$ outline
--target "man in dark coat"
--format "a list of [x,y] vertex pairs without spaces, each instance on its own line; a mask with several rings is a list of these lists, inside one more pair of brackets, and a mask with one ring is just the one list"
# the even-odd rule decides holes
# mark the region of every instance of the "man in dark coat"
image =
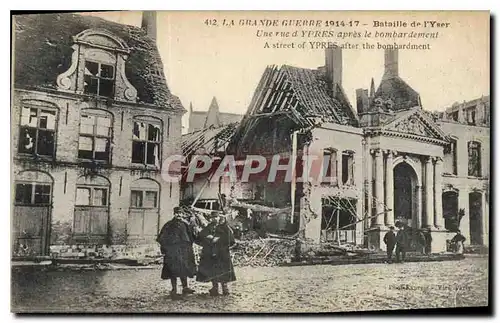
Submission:
[[229,294],[227,283],[237,280],[236,278],[229,250],[230,246],[235,244],[233,233],[225,220],[219,216],[217,212],[213,212],[210,216],[210,223],[199,233],[199,242],[202,247],[199,266],[197,274],[197,281],[204,282],[212,282],[212,287],[209,292],[211,296],[219,296],[219,282],[222,286],[222,291],[224,296]]
[[383,239],[384,243],[386,244],[387,254],[387,260],[389,263],[392,262],[392,256],[394,248],[396,244],[396,236],[394,232],[394,226],[392,226],[388,229],[391,229],[385,235]]
[[407,231],[405,226],[402,226],[398,231],[396,237],[396,261],[399,262],[403,262],[405,261],[406,251],[407,248],[409,243],[409,239]]
[[187,277],[193,277],[196,272],[196,267],[193,249],[193,243],[195,235],[191,226],[187,219],[180,213],[180,208],[176,207],[174,210],[174,218],[166,223],[162,228],[158,236],[157,241],[161,247],[161,251],[164,256],[164,263],[161,275],[161,279],[170,279],[172,287],[171,297],[175,299],[179,298],[177,291],[177,277],[179,277],[183,286],[182,293],[183,295],[195,293],[188,286]]

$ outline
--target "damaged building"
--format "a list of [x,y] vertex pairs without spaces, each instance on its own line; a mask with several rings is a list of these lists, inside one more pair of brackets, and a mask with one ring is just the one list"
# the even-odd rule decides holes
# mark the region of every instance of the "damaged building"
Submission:
[[15,193],[13,211],[12,246],[13,256],[40,255],[70,255],[85,252],[124,254],[139,246],[142,254],[157,248],[155,241],[159,228],[172,215],[172,209],[179,201],[179,185],[161,180],[162,161],[170,155],[180,153],[181,118],[185,111],[178,97],[172,94],[167,86],[162,63],[156,44],[156,12],[144,12],[141,28],[115,23],[94,17],[71,14],[52,14],[15,16],[14,55],[15,59],[12,116],[13,180]]
[[291,232],[302,233],[307,240],[314,244],[331,241],[355,244],[377,249],[384,249],[383,236],[394,224],[403,223],[415,231],[426,227],[433,237],[432,252],[446,251],[448,241],[457,229],[461,229],[467,239],[467,244],[488,246],[489,217],[489,97],[455,105],[439,115],[423,109],[420,96],[399,74],[398,50],[384,50],[384,73],[377,89],[373,80],[369,89],[356,90],[356,112],[351,106],[342,87],[342,52],[340,48],[328,48],[325,53],[325,65],[317,69],[308,69],[289,66],[270,66],[264,71],[246,114],[230,140],[226,153],[236,156],[236,167],[243,165],[247,155],[262,155],[269,159],[278,153],[284,165],[291,159],[296,178],[312,165],[311,156],[322,156],[324,162],[321,167],[329,181],[285,181],[278,175],[277,180],[270,182],[266,176],[255,177],[247,183],[232,184],[234,198],[251,199],[262,204],[280,208],[289,207],[293,210],[286,219]]

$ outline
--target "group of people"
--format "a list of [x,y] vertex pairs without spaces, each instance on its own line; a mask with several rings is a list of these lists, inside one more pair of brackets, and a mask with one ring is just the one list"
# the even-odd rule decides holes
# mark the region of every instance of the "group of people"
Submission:
[[[391,264],[394,250],[395,248],[396,262],[405,262],[406,252],[410,246],[412,238],[411,230],[405,225],[399,225],[397,232],[395,232],[395,227],[391,226],[385,235],[383,240],[386,245],[387,255],[387,261]],[[416,235],[417,246],[421,253],[428,255],[431,253],[432,237],[429,229],[423,229],[417,230]],[[457,253],[463,253],[465,237],[458,230],[455,236],[451,240],[453,250]]]
[[[156,241],[160,244],[161,251],[164,256],[164,262],[161,275],[162,279],[171,281],[172,289],[170,294],[173,299],[177,299],[184,295],[193,294],[194,290],[188,287],[188,279],[196,276],[196,280],[202,282],[212,282],[212,288],[208,291],[211,296],[220,296],[219,284],[222,290],[222,295],[229,295],[228,283],[236,280],[235,274],[230,254],[230,247],[235,244],[234,235],[224,216],[215,211],[210,214],[208,223],[196,216],[182,213],[180,207],[175,207],[174,212],[174,217],[163,226]],[[193,247],[194,243],[200,245],[202,249],[198,266],[196,264]],[[178,277],[182,285],[182,292],[178,295],[177,284]]]

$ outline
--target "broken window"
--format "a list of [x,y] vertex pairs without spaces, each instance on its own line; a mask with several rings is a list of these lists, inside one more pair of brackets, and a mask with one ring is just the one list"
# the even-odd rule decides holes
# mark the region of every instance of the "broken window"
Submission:
[[43,205],[50,204],[51,198],[51,185],[34,183],[20,183],[16,185],[15,200],[16,204],[31,205]]
[[334,149],[328,148],[330,149],[324,149],[323,154],[323,168],[322,172],[323,176],[323,182],[327,182],[330,183],[333,181],[335,184],[337,180],[337,151]]
[[108,206],[108,190],[107,188],[87,186],[78,186],[76,192],[76,205],[81,206]]
[[476,123],[476,107],[471,107],[473,108],[468,108],[466,111],[467,119],[467,123],[470,125],[475,125]]
[[451,139],[451,143],[450,145],[445,152],[444,158],[445,170],[448,174],[451,170],[451,174],[457,175],[457,142],[455,139]]
[[354,153],[350,151],[344,151],[342,154],[342,183],[345,185],[353,185],[354,183]]
[[56,111],[43,108],[33,107],[22,107],[21,117],[20,136],[18,151],[21,153],[35,154],[45,156],[53,156],[55,148]]
[[78,152],[78,157],[84,159],[96,160],[108,162],[110,157],[111,129],[112,119],[110,114],[100,111],[90,112],[92,111],[84,111],[81,116],[80,127],[79,147]]
[[96,62],[89,61],[85,61],[84,88],[84,93],[89,94],[108,97],[113,97],[113,90],[115,74],[114,66]]
[[159,192],[155,191],[132,190],[131,193],[131,207],[140,208],[157,208],[158,193]]
[[133,128],[132,160],[133,163],[148,165],[153,165],[159,168],[160,162],[161,129],[160,124],[149,121],[138,121],[134,121]]
[[479,177],[481,176],[481,144],[478,142],[473,141],[468,143],[468,176]]

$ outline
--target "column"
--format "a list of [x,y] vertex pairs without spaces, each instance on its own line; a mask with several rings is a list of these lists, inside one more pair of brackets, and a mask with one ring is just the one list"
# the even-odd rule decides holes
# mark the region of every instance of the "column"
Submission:
[[383,162],[383,156],[381,150],[377,149],[375,152],[375,190],[374,194],[376,199],[375,198],[376,208],[376,214],[374,214],[375,219],[373,225],[378,227],[383,225],[384,219],[384,182],[383,173],[384,169]]
[[385,205],[388,210],[386,211],[385,216],[385,225],[390,226],[394,225],[394,190],[393,167],[393,152],[389,150],[387,152],[386,164],[385,169],[386,169],[385,178]]
[[445,225],[444,224],[442,201],[442,177],[443,161],[439,156],[436,160],[434,171],[434,226],[438,229],[444,229]]
[[425,193],[426,211],[426,215],[424,223],[423,222],[424,226],[429,228],[433,226],[434,220],[433,216],[434,214],[434,201],[433,180],[434,182],[433,173],[433,168],[432,157],[428,157],[425,167]]
[[369,228],[370,227],[372,222],[370,217],[372,216],[372,208],[373,196],[372,192],[373,184],[373,177],[372,173],[373,167],[372,162],[373,164],[373,158],[371,153],[369,149],[367,150],[368,154],[367,153],[366,171],[366,216],[368,220],[363,222],[365,222],[365,228]]
[[415,224],[411,226],[416,228],[420,228],[423,227],[422,208],[423,210],[422,190],[422,186],[417,186],[416,189],[416,203],[414,203],[415,208],[416,206],[415,220]]

